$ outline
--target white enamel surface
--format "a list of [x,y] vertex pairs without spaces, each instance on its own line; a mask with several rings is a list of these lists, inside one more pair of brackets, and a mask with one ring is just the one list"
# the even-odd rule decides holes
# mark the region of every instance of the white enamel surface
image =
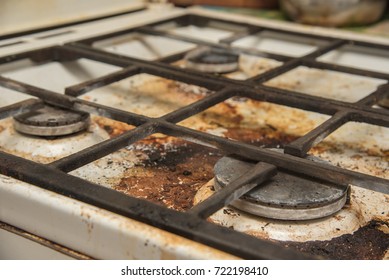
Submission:
[[0,220],[7,223],[23,229],[31,233],[55,242],[94,258],[115,259],[215,259],[233,258],[232,256],[144,224],[97,208],[18,181],[4,176],[0,174]]
[[303,66],[299,66],[290,71],[275,78],[264,84],[273,87],[287,89],[315,96],[322,97],[349,102],[355,102],[365,97],[376,90],[378,86],[387,83],[383,80],[337,72],[333,71],[310,68]]
[[385,73],[389,73],[389,55],[387,51],[379,51],[361,47],[348,47],[348,46],[327,53],[317,59],[321,61],[330,63],[362,69]]
[[189,43],[182,42],[161,37],[137,34],[132,34],[130,35],[117,37],[110,39],[96,42],[93,46],[107,51],[124,55],[137,58],[149,60],[154,60],[177,53],[190,50],[196,46]]
[[309,41],[303,38],[277,33],[264,31],[256,35],[248,36],[237,41],[233,43],[233,47],[234,46],[245,48],[255,49],[268,52],[273,53],[292,56],[302,56],[307,54],[316,50],[318,46],[323,43],[321,41],[309,40]]
[[72,258],[47,247],[41,245],[35,242],[7,231],[0,229],[0,260],[63,260],[72,259]]
[[[121,68],[115,66],[84,59],[80,59],[76,61],[66,62],[52,62],[41,64],[26,63],[26,66],[21,69],[7,71],[7,69],[3,72],[0,66],[0,69],[2,76],[43,88],[60,93],[64,93],[64,89],[69,86],[77,84],[82,82],[88,80],[120,70]],[[4,89],[0,89],[1,92]]]
[[2,87],[0,87],[0,102],[1,106],[7,106],[15,103],[21,101],[32,98],[34,97],[24,94],[11,90],[6,89]]
[[171,33],[181,35],[192,38],[197,39],[201,39],[212,42],[217,42],[222,39],[226,38],[233,34],[231,31],[225,30],[209,27],[201,27],[190,25],[188,26],[176,28],[170,31]]

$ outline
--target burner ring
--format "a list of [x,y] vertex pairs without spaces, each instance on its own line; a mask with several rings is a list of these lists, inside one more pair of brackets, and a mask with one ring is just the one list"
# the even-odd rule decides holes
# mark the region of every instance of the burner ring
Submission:
[[217,49],[202,48],[191,51],[187,54],[185,58],[187,68],[207,73],[214,73],[223,74],[233,72],[238,70],[239,66],[239,55]]
[[71,110],[67,110],[55,107],[45,106],[42,108],[13,117],[15,131],[29,135],[38,136],[64,136],[85,130],[89,126],[90,120],[90,116],[88,113]]
[[[309,220],[328,216],[340,210],[346,204],[348,193],[348,186],[339,186],[332,184],[316,181],[279,170],[277,175],[260,186],[255,187],[240,198],[230,204],[238,209],[258,216],[275,219],[284,220]],[[225,156],[215,164],[215,189],[217,190],[226,186],[256,164],[248,162],[229,156]],[[316,161],[319,159],[311,157]]]

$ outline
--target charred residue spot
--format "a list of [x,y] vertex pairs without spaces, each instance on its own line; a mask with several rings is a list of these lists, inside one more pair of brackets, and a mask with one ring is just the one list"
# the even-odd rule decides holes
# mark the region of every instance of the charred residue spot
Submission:
[[[303,112],[289,109],[289,114],[282,112],[280,106],[240,97],[233,97],[226,101],[218,104],[180,124],[186,126],[204,131],[215,131],[224,137],[263,147],[282,147],[303,135],[312,127],[316,127],[314,122],[305,120],[306,116]],[[223,129],[218,131],[219,128]]]
[[283,148],[287,144],[298,138],[298,136],[291,135],[275,130],[271,128],[264,128],[258,129],[242,128],[236,127],[238,128],[229,128],[225,134],[226,137],[229,138],[258,146],[265,147],[269,147],[274,148],[272,147]]
[[239,213],[230,208],[224,208],[223,210],[223,214],[228,215],[234,217],[239,217],[240,215]]
[[134,152],[142,154],[144,152],[147,156],[143,159],[125,175],[115,189],[129,195],[145,199],[168,207],[180,211],[184,211],[192,207],[194,197],[200,187],[214,177],[213,168],[215,163],[222,155],[212,149],[174,138],[168,137],[163,138],[150,138],[136,143],[129,148]]
[[360,228],[352,234],[346,234],[332,239],[328,241],[291,242],[278,242],[286,247],[298,250],[303,252],[320,256],[330,259],[382,259],[389,248],[389,234],[382,231],[379,228],[384,226],[388,228],[389,224],[383,221],[372,220],[366,225]]

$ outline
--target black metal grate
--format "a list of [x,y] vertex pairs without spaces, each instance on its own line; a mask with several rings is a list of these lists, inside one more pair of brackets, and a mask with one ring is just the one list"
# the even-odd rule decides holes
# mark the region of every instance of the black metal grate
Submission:
[[[247,235],[207,222],[206,218],[230,202],[234,195],[242,195],[242,187],[252,180],[265,180],[273,175],[276,168],[305,175],[315,179],[340,184],[352,184],[364,188],[389,194],[389,180],[307,160],[303,158],[311,147],[347,122],[354,121],[389,127],[389,111],[373,107],[389,89],[388,83],[382,86],[365,98],[355,103],[349,103],[266,86],[265,82],[299,66],[305,66],[389,80],[388,74],[319,62],[315,58],[346,45],[354,45],[389,51],[389,46],[284,31],[192,15],[187,15],[178,18],[67,44],[0,58],[0,65],[27,58],[37,61],[62,61],[84,58],[122,67],[119,71],[66,88],[65,95],[36,87],[0,76],[0,86],[18,91],[38,98],[0,108],[0,118],[6,118],[39,107],[45,103],[93,113],[136,126],[134,129],[49,164],[43,165],[0,151],[0,173],[26,182],[160,228],[244,258],[257,259],[290,259],[311,257]],[[233,153],[257,162],[265,172],[258,174],[255,168],[208,199],[185,213],[179,212],[99,186],[71,175],[67,173],[157,132],[216,147],[226,153]],[[286,145],[284,154],[183,127],[175,124],[234,96],[240,96],[330,115],[329,119],[305,135]],[[245,81],[239,81],[174,66],[169,64],[185,56],[185,52],[154,61],[147,61],[107,52],[92,47],[93,42],[126,34],[132,32],[160,36],[237,53],[243,53],[283,61],[282,65]],[[146,73],[207,88],[215,92],[196,102],[158,118],[151,118],[76,98],[86,92],[140,73]],[[271,31],[324,41],[316,51],[301,57],[292,57],[230,46],[234,41],[264,31]],[[227,24],[235,30],[232,36],[216,44],[171,33],[158,27],[169,22],[184,26],[189,25],[205,26],[211,23]]]

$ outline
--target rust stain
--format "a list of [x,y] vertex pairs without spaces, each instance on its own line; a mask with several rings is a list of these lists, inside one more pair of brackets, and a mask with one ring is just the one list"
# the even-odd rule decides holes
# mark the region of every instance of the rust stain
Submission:
[[199,100],[205,96],[213,92],[205,88],[163,78],[147,74],[139,74],[115,83],[101,89],[94,90],[82,96],[83,99],[90,100],[94,102],[130,112],[151,117],[159,117]]
[[308,117],[308,113],[301,110],[289,108],[279,105],[247,99],[248,98],[235,97],[216,105],[201,113],[181,122],[180,125],[203,131],[210,131],[220,128],[225,129],[220,136],[249,143],[267,146],[281,146],[292,141],[305,134],[314,128],[328,117],[317,114],[313,118]]
[[266,232],[262,232],[254,230],[249,230],[244,232],[244,233],[251,235],[260,239],[265,239],[270,241],[274,241],[270,239],[268,233]]
[[357,259],[368,260],[366,259],[375,260],[382,259],[389,248],[389,234],[381,230],[382,227],[388,228],[388,223],[383,221],[373,220],[366,225],[360,228],[352,234],[346,234],[327,241],[290,242],[290,241],[285,242],[277,241],[276,242],[288,248],[295,249],[307,253],[324,257],[330,259]]
[[[147,138],[132,145],[128,148],[141,160],[133,167],[128,169],[117,184],[113,188],[128,195],[133,196],[151,201],[179,211],[186,211],[192,207],[194,198],[199,188],[213,178],[213,169],[216,162],[222,155],[215,150],[172,137],[162,136],[153,136]],[[258,129],[248,128],[243,128],[236,126],[227,128],[224,137],[242,141],[260,146],[273,147],[282,147],[286,144],[297,138],[297,136],[286,134],[266,124],[264,127]],[[241,122],[242,120],[233,105],[223,103],[218,105],[225,114],[218,115],[221,123],[231,123],[230,116],[234,119],[233,123]],[[218,122],[213,119],[213,125]]]
[[[113,187],[114,189],[131,196],[142,198],[182,212],[192,207],[194,198],[199,188],[213,178],[213,166],[222,155],[209,148],[174,138],[163,136],[153,136],[133,144],[128,148],[141,160],[133,167],[129,168]],[[300,110],[296,110],[273,104],[251,100],[240,97],[236,97],[220,103],[180,123],[182,125],[203,131],[220,128],[225,129],[221,136],[263,147],[282,147],[295,139],[311,128],[316,126],[315,122],[306,119],[306,114]],[[210,94],[209,91],[200,90],[196,87],[191,87],[185,84],[165,80],[164,86],[175,92],[185,92],[191,98],[199,99],[205,94]],[[114,123],[108,123],[104,120],[96,122],[109,133],[112,137],[123,131],[133,128]],[[265,118],[258,118],[258,111],[260,116]]]
[[[241,54],[239,57],[239,66],[238,70],[230,73],[222,74],[221,75],[231,79],[244,80],[260,74],[270,70],[282,64],[282,62],[266,58],[263,58],[249,55],[245,55]],[[171,64],[179,67],[186,68],[186,60],[178,60]],[[219,74],[214,74],[217,75]]]
[[171,137],[149,137],[130,146],[130,149],[141,157],[142,154],[146,153],[147,157],[141,159],[140,163],[127,171],[121,179],[120,183],[113,188],[126,194],[151,201],[179,211],[184,211],[192,207],[195,194],[202,185],[213,178],[213,167],[216,162],[222,155],[214,151],[215,150]]
[[228,128],[226,133],[223,134],[228,138],[252,144],[259,146],[268,147],[282,147],[289,143],[298,138],[298,136],[293,135],[289,135],[273,129],[269,128],[261,128],[256,130],[254,129],[234,127],[232,128]]
[[90,240],[93,232],[94,224],[91,220],[91,214],[85,211],[82,206],[81,210],[81,214],[80,212],[81,217],[83,217],[81,221],[86,224],[88,235],[88,237]]
[[344,220],[345,217],[340,215],[334,215],[333,217],[337,220],[339,221]]
[[107,118],[99,116],[93,116],[93,120],[96,124],[107,132],[111,138],[118,136],[121,134],[134,128],[134,126],[121,122],[117,121]]

